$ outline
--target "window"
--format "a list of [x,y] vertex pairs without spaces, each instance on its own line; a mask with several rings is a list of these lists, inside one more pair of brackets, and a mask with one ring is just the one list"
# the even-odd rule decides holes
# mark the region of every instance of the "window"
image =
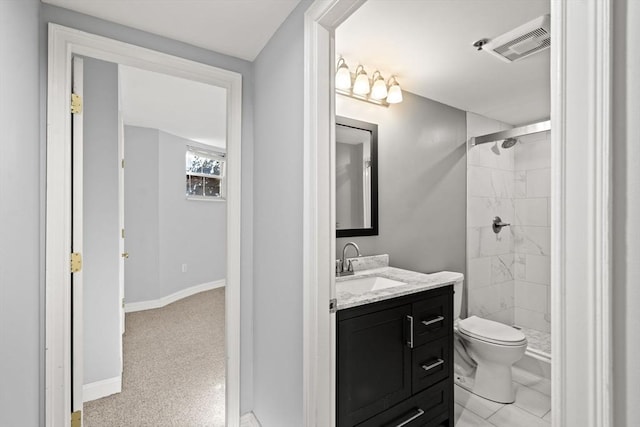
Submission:
[[215,200],[224,200],[225,196],[225,182],[224,178],[225,168],[225,153],[209,151],[188,147],[186,154],[186,197],[192,199]]

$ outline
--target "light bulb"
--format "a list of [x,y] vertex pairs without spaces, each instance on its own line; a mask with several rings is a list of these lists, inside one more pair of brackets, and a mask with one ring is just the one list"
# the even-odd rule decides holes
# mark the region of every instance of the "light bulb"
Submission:
[[338,67],[335,78],[335,83],[336,89],[347,90],[351,89],[351,75],[348,67],[346,63],[343,58],[340,58],[338,62]]
[[389,104],[393,104],[402,102],[403,98],[401,89],[395,77],[392,77],[389,81],[390,86],[388,91],[388,95],[386,100]]
[[353,93],[360,95],[367,95],[370,91],[370,85],[369,80],[367,74],[362,65],[359,65],[356,71],[356,78],[353,87]]
[[[371,90],[371,98],[378,100],[381,100],[387,97],[388,91],[384,80],[378,71],[376,71],[373,76],[373,82],[374,80],[373,86]],[[376,76],[377,73],[377,78]]]

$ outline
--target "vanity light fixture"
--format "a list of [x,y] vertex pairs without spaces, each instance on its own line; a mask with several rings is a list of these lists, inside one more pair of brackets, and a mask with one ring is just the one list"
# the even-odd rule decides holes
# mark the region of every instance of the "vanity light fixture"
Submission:
[[370,97],[377,100],[381,100],[387,98],[388,93],[386,84],[383,78],[378,70],[376,70],[372,77],[373,84]]
[[335,83],[336,89],[346,90],[350,90],[351,86],[351,74],[349,69],[344,59],[340,57],[337,64],[337,70],[336,74]]
[[399,84],[395,76],[392,76],[389,80],[388,85],[389,83],[389,91],[388,95],[386,99],[389,104],[399,103],[403,101],[403,97],[401,89]]
[[386,82],[380,71],[376,70],[370,80],[363,65],[359,64],[354,73],[352,75],[344,58],[339,57],[336,66],[335,85],[337,93],[357,99],[379,105],[387,106],[390,104],[402,102],[403,98],[402,91],[395,75]]
[[369,94],[370,90],[370,84],[368,76],[363,66],[359,64],[355,72],[356,76],[355,81],[353,87],[353,92],[358,95],[365,95]]

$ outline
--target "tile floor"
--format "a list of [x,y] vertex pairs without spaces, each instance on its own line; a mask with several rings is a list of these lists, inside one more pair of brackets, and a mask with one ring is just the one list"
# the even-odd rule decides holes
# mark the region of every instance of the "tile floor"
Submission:
[[456,385],[455,390],[455,409],[456,427],[551,427],[551,388],[549,380],[535,376],[523,370],[513,367],[513,374],[514,384],[516,388],[516,401],[512,404],[506,405],[490,401],[475,395]]

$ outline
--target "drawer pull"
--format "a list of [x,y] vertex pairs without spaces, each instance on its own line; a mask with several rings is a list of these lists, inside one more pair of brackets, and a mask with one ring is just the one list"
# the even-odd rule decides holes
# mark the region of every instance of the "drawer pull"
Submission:
[[419,409],[415,409],[416,413],[409,418],[396,425],[395,427],[402,427],[410,423],[416,419],[420,417],[425,413],[422,409],[418,408]]
[[442,316],[437,316],[437,317],[428,321],[422,321],[421,323],[425,326],[429,326],[429,325],[443,321],[445,318]]
[[432,363],[428,365],[423,365],[421,366],[423,370],[428,371],[432,369],[445,363],[443,359],[438,358],[437,361]]
[[413,316],[407,315],[406,317],[409,322],[409,338],[407,342],[407,346],[412,349],[413,349],[414,345],[414,320]]

